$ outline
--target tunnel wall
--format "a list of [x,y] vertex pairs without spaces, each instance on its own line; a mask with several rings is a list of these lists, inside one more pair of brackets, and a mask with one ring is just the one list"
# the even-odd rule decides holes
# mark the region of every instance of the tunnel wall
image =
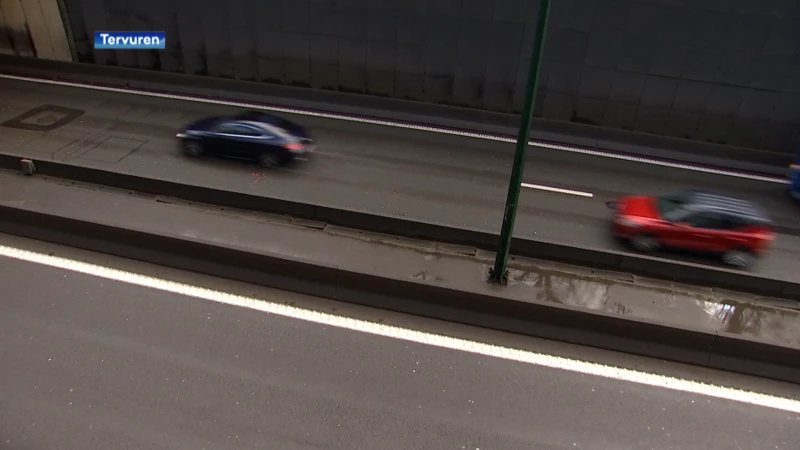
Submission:
[[[79,61],[369,94],[505,112],[520,112],[540,0],[243,0],[229,3],[213,0],[63,0]],[[793,152],[800,143],[800,0],[553,0],[536,113],[540,117],[724,144]],[[167,32],[167,51],[93,51],[91,35],[94,30],[150,30]]]

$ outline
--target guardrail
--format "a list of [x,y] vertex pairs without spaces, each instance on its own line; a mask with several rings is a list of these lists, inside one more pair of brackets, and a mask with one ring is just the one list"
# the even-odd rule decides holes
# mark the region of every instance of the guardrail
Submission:
[[[287,216],[361,230],[457,245],[464,245],[494,252],[498,237],[491,233],[342,209],[215,189],[163,180],[45,160],[36,160],[36,174],[73,180],[189,201]],[[626,272],[657,279],[740,291],[758,295],[800,300],[800,281],[785,281],[763,277],[753,273],[609,250],[580,247],[542,240],[513,238],[512,249],[514,255],[555,261],[607,270]],[[0,153],[0,168],[20,171],[22,157]]]
[[42,213],[12,206],[0,205],[0,232],[11,234],[230,279],[341,301],[579,344],[716,368],[792,382],[800,382],[800,350],[733,336],[673,327],[652,322],[639,321],[561,305],[523,302],[412,281],[344,270],[339,267],[227,247],[182,236],[167,236]]

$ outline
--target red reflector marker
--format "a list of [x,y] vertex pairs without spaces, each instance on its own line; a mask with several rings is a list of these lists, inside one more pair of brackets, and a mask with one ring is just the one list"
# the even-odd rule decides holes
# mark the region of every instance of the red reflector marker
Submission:
[[299,150],[303,148],[303,144],[299,143],[289,143],[291,144],[287,144],[283,147],[289,150]]

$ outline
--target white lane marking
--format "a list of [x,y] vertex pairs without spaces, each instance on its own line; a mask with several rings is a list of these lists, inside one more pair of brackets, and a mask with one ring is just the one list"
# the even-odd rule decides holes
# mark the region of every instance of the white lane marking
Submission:
[[0,245],[0,256],[6,257],[116,281],[233,306],[241,307],[300,320],[401,340],[508,360],[660,388],[707,396],[786,411],[800,414],[800,401],[776,396],[622,368],[499,346],[413,330],[315,311],[176,282],[135,273],[7,246]]
[[546,191],[565,194],[574,195],[583,197],[592,198],[593,194],[591,193],[579,191],[564,189],[541,185],[532,184],[526,183],[521,183],[521,186],[527,188]]
[[[515,143],[516,139],[510,137],[401,122],[331,113],[326,113],[310,110],[273,106],[262,104],[214,99],[201,97],[147,91],[130,88],[122,88],[21,76],[0,74],[0,78],[44,84],[63,86],[151,97],[253,109],[259,109],[283,113],[384,126],[443,134],[508,143]],[[753,174],[660,160],[636,156],[617,154],[611,152],[581,147],[563,145],[531,140],[528,145],[547,149],[607,158],[658,166],[713,174],[758,181],[781,184],[790,184],[786,178]]]

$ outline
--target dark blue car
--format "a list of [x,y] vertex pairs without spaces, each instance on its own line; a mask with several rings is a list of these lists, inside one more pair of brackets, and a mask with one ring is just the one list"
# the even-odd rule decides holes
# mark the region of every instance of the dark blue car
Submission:
[[186,155],[195,156],[206,155],[255,161],[265,168],[276,168],[314,151],[315,147],[314,140],[308,130],[297,124],[280,117],[262,111],[246,111],[237,115],[211,117],[199,120],[188,125],[176,135],[180,142],[181,148]]

